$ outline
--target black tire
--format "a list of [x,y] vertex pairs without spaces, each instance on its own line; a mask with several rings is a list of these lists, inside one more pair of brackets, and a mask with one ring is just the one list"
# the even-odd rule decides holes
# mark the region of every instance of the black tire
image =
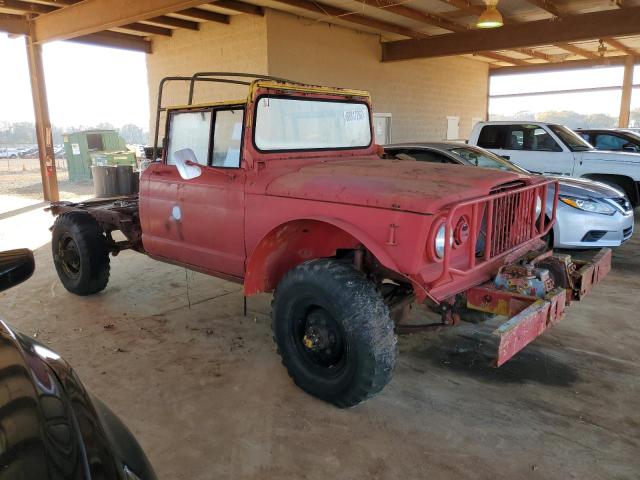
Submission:
[[596,178],[593,180],[603,183],[624,193],[630,201],[632,208],[637,208],[640,204],[640,200],[638,197],[638,191],[635,182],[624,180],[626,179],[615,180]]
[[275,341],[283,363],[291,377],[298,386],[310,394],[342,408],[351,407],[370,398],[382,390],[390,380],[394,369],[397,355],[397,341],[388,309],[373,283],[349,264],[330,259],[316,259],[298,265],[286,274],[276,288],[272,305],[272,325]]
[[62,283],[69,292],[83,296],[94,294],[101,291],[107,286],[110,268],[110,261],[105,236],[95,219],[88,214],[81,212],[71,212],[59,216],[54,223],[52,239],[52,251],[55,268]]
[[[551,228],[547,234],[541,237],[541,240],[544,241],[548,249],[553,249],[555,241],[553,228]],[[545,222],[549,222],[550,221],[549,217],[545,215]]]

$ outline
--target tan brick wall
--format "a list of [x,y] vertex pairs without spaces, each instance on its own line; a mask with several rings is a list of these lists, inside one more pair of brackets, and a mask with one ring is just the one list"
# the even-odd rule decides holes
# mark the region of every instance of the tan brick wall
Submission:
[[[198,71],[234,71],[267,74],[267,41],[266,18],[249,15],[233,15],[228,25],[211,22],[200,23],[200,31],[194,31],[181,29],[175,30],[172,37],[154,37],[152,54],[147,56],[147,62],[150,108],[150,131],[153,136],[158,86],[160,79],[166,76],[189,76]],[[245,98],[247,94],[247,87],[219,84],[198,86],[194,100],[204,102]],[[188,87],[174,83],[165,87],[164,105],[186,104]]]
[[[154,53],[147,56],[152,133],[153,127],[157,87],[160,78],[169,75],[190,75],[197,71],[238,71],[264,73],[316,84],[356,88],[371,91],[375,112],[392,113],[392,140],[397,142],[412,140],[440,140],[446,137],[447,116],[458,116],[460,120],[460,136],[465,139],[470,133],[472,118],[485,116],[487,87],[487,63],[462,58],[447,58],[387,63],[380,63],[381,50],[378,36],[360,32],[267,9],[265,17],[242,15],[233,16],[230,24],[202,23],[200,31],[177,30],[171,38],[154,38]],[[246,88],[232,86],[218,85],[201,89],[195,101],[212,101],[245,97]],[[166,89],[165,104],[181,104],[186,102],[186,89]]]
[[487,94],[487,63],[463,58],[442,58],[389,63],[380,63],[381,50],[378,36],[359,32],[329,24],[301,19],[285,13],[269,10],[267,14],[267,35],[269,46],[269,74],[297,80],[335,86],[357,88],[371,92],[374,111],[392,114],[392,141],[399,142],[414,140],[443,140],[446,136],[448,116],[460,116],[460,137],[467,138],[471,130],[472,117],[485,117]]

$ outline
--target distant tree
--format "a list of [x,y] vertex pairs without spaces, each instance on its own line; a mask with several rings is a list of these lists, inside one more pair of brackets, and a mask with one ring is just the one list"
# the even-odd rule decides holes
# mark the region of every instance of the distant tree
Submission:
[[17,122],[11,124],[10,129],[10,141],[7,143],[20,144],[35,144],[37,141],[36,136],[36,132],[34,123],[30,122]]
[[533,112],[524,110],[525,111],[519,111],[512,115],[508,115],[494,114],[490,115],[490,121],[535,121],[535,115]]
[[102,123],[98,123],[94,128],[94,129],[99,130],[116,130],[116,127],[110,123],[108,122],[100,122]]
[[57,127],[59,126],[52,125],[52,133],[53,143],[56,144],[62,144],[63,142],[64,131],[66,131],[61,127]]
[[617,127],[618,123],[618,119],[612,116],[604,114],[591,114],[586,116],[585,123],[584,127],[595,128],[612,128]]
[[549,111],[545,112],[542,112],[536,115],[536,119],[540,121],[559,124],[568,126],[570,128],[577,128],[586,126],[585,124],[586,116],[577,112],[569,111]]
[[144,131],[141,127],[133,124],[126,124],[121,127],[119,133],[124,138],[127,143],[132,144],[148,144],[148,133]]

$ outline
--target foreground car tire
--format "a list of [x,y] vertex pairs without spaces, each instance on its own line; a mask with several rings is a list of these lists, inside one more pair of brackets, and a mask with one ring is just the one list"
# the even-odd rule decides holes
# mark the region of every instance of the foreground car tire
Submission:
[[298,386],[312,395],[342,408],[353,406],[370,398],[383,389],[390,380],[395,366],[397,349],[393,323],[390,318],[388,309],[373,284],[361,273],[348,264],[329,259],[319,259],[306,262],[290,270],[279,283],[276,289],[272,306],[272,326],[279,353],[289,374]]
[[69,292],[82,296],[94,294],[104,289],[108,283],[110,267],[109,255],[104,234],[95,219],[88,214],[77,212],[71,212],[58,217],[54,223],[52,239],[52,250],[55,268],[62,283]]

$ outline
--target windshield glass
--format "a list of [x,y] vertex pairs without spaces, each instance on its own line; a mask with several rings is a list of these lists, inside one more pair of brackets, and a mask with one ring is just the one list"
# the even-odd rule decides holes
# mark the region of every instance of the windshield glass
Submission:
[[503,158],[490,152],[478,150],[467,147],[453,148],[450,151],[462,159],[466,163],[476,166],[497,169],[524,174],[528,174],[528,171],[519,167]]
[[571,151],[581,151],[592,150],[593,146],[573,131],[566,127],[558,125],[549,125],[549,127],[560,139]]
[[264,151],[335,149],[358,148],[368,147],[372,141],[369,110],[365,103],[355,102],[315,100],[296,98],[268,97],[260,97],[257,106],[256,123],[254,133],[255,144],[258,149]]

